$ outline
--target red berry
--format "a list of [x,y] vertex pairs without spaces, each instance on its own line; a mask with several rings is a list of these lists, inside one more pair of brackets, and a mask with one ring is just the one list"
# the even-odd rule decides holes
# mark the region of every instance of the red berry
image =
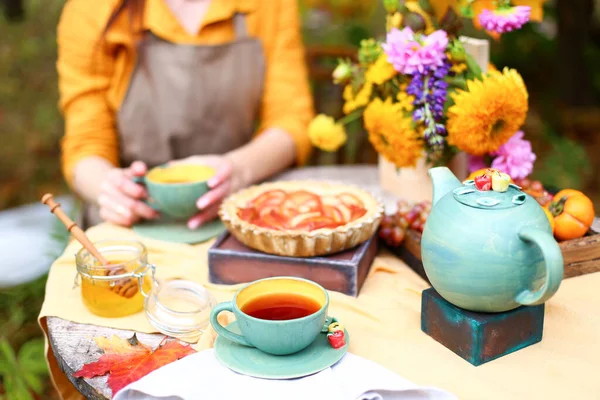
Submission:
[[547,192],[545,191],[543,195],[538,197],[536,197],[536,199],[541,206],[545,206],[553,200],[553,196]]
[[407,221],[409,225],[411,224],[418,218],[419,214],[415,209],[413,209],[404,216],[405,220]]
[[390,238],[392,233],[392,228],[390,227],[384,227],[380,229],[379,234],[380,237],[385,240],[386,239]]
[[392,235],[392,239],[393,243],[395,246],[399,246],[403,241],[405,236],[405,232],[401,229],[399,227],[395,227],[393,230]]
[[411,207],[409,206],[405,206],[403,207],[398,209],[397,213],[400,215],[404,215],[411,211]]
[[406,218],[403,216],[399,216],[397,222],[397,226],[398,226],[403,229],[408,229],[409,225],[410,225]]
[[424,212],[420,214],[420,221],[424,224],[426,221],[429,215],[429,213],[428,211],[424,211]]
[[536,192],[540,192],[544,191],[544,188],[541,182],[539,181],[533,181],[531,184],[530,188],[531,190]]
[[423,224],[420,220],[416,220],[410,225],[411,229],[422,232],[423,228]]
[[389,227],[393,226],[394,222],[394,219],[392,215],[385,215],[382,220],[381,223],[381,225],[385,227]]
[[416,213],[417,215],[421,213],[424,209],[424,206],[420,203],[413,206],[412,211]]

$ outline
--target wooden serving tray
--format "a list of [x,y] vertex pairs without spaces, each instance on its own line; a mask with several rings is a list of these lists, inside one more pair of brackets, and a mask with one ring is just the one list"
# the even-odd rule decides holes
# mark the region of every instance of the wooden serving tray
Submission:
[[244,283],[265,278],[279,276],[294,276],[311,280],[321,285],[328,290],[337,291],[352,296],[357,296],[366,278],[378,250],[378,241],[375,235],[366,242],[353,249],[327,256],[304,258],[289,257],[267,254],[248,248],[227,232],[218,238],[208,252],[209,278],[210,283],[230,285]]
[[[596,218],[589,234],[581,238],[560,242],[559,246],[562,252],[564,263],[564,279],[591,273],[600,272],[600,218]],[[418,274],[429,283],[421,259],[421,233],[413,230],[409,230],[402,245],[396,248],[391,248],[392,251],[401,258]]]

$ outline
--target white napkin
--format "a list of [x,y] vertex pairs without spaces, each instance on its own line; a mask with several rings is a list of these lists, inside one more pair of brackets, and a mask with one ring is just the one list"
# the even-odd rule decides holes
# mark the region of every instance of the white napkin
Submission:
[[254,378],[236,373],[220,364],[216,358],[213,349],[208,349],[184,358],[161,368],[124,388],[115,395],[114,400],[137,400],[142,399],[183,400],[215,399],[232,400],[242,399],[246,400],[297,400],[317,399],[330,400],[457,400],[453,394],[438,389],[418,386],[376,363],[349,353],[334,366],[311,376],[290,380],[271,380]]

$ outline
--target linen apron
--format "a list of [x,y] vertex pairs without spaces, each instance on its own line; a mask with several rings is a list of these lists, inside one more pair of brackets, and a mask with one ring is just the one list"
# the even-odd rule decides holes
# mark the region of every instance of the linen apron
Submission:
[[[177,44],[163,40],[150,32],[145,34],[138,61],[131,78],[130,84],[117,116],[117,127],[120,144],[120,162],[123,167],[128,167],[133,161],[142,160],[151,168],[169,161],[196,155],[223,154],[241,146],[250,141],[254,133],[254,123],[258,114],[263,92],[265,69],[265,62],[262,43],[248,35],[245,14],[236,13],[233,18],[235,38],[232,42],[214,46]],[[87,227],[100,223],[99,208],[95,205],[89,205],[84,223]]]

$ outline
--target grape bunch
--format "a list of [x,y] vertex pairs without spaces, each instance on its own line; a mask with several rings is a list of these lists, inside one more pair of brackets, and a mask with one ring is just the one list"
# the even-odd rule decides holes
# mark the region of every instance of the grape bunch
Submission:
[[422,233],[423,229],[431,208],[431,203],[428,201],[419,202],[412,205],[402,199],[397,205],[397,211],[393,214],[386,215],[382,220],[379,232],[379,237],[388,245],[392,247],[397,247],[401,245],[405,238],[408,230],[411,229]]
[[521,187],[523,191],[533,197],[542,206],[546,205],[552,201],[553,197],[551,194],[546,191],[543,185],[540,181],[536,180],[532,180],[526,178],[519,180],[515,180],[515,184]]

